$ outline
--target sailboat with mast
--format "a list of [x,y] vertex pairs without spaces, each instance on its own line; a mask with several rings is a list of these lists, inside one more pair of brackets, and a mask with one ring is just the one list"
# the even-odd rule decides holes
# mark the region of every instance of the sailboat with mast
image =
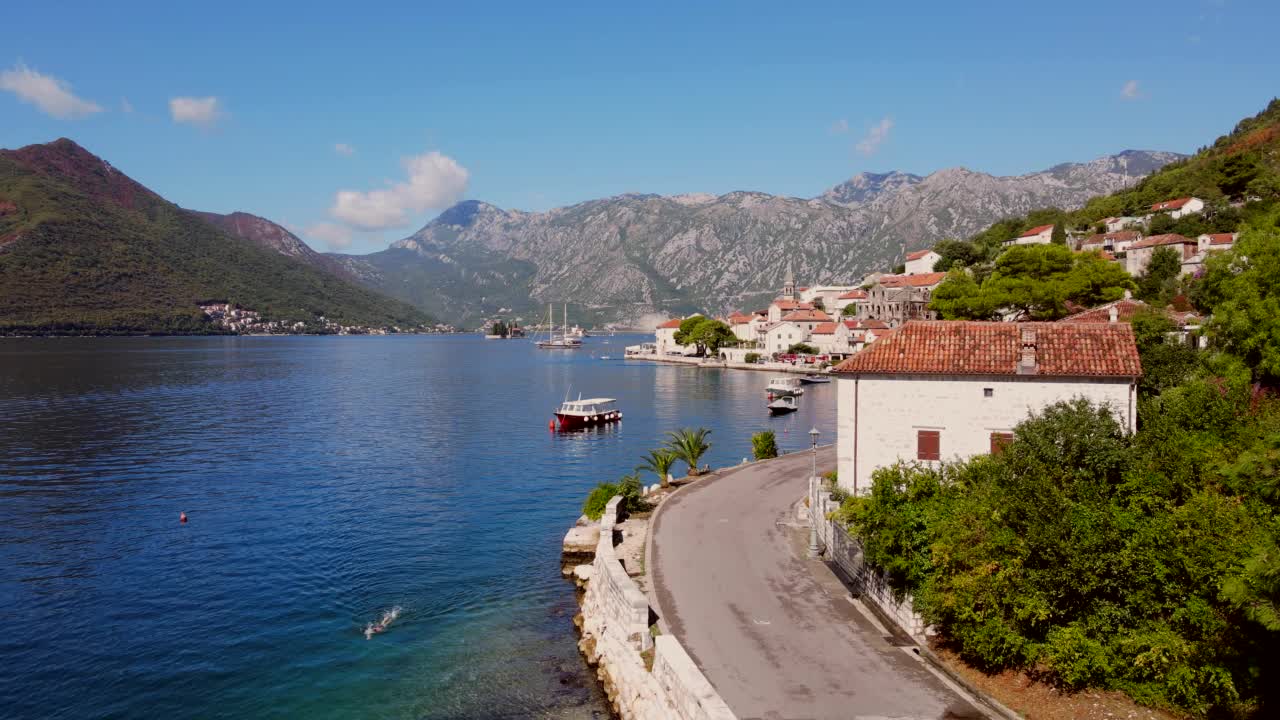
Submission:
[[568,330],[567,307],[567,302],[564,307],[564,329],[558,334],[554,323],[552,305],[548,305],[548,334],[546,339],[537,341],[536,346],[541,349],[580,349],[583,345],[582,340],[569,334]]

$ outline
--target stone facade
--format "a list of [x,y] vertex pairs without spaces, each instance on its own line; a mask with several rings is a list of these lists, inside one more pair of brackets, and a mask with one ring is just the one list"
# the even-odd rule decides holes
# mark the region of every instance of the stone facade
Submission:
[[[627,574],[619,560],[613,541],[621,497],[615,497],[607,506],[600,523],[600,536],[590,572],[578,575],[588,577],[582,603],[580,648],[597,672],[616,711],[623,720],[735,720],[735,716],[675,638],[668,636],[652,637],[650,630],[650,608],[644,593]],[[652,653],[651,666],[645,657]]]

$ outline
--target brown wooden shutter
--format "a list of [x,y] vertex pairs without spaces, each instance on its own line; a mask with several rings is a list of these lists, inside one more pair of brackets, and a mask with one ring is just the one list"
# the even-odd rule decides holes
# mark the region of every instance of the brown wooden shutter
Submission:
[[940,432],[935,430],[919,430],[917,442],[918,448],[918,459],[926,461],[935,461],[940,459]]
[[990,454],[997,455],[1001,454],[1008,445],[1012,443],[1014,438],[1012,433],[1004,432],[993,432],[990,436]]

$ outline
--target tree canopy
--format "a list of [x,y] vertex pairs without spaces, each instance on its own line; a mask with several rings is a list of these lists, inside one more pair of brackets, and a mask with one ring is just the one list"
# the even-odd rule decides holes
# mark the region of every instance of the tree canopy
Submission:
[[683,320],[674,335],[675,342],[682,345],[694,345],[698,355],[713,354],[717,353],[720,348],[737,342],[738,340],[729,325],[715,319],[699,315],[695,315]]
[[1067,315],[1067,300],[1085,307],[1121,299],[1125,290],[1133,287],[1132,278],[1118,265],[1104,259],[1097,253],[1073,253],[1061,244],[1014,246],[999,256],[991,273],[980,283],[965,272],[952,271],[934,293],[929,306],[945,319],[995,319],[1006,313],[1025,313],[1034,319],[1051,320]]

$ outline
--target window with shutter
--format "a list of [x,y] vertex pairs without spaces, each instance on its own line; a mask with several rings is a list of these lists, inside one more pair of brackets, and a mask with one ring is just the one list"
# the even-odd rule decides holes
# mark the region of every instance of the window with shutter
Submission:
[[917,439],[918,453],[918,460],[927,461],[935,461],[940,460],[940,432],[935,430],[919,430]]
[[1002,453],[1005,447],[1012,443],[1014,437],[1012,433],[1006,432],[992,432],[990,436],[990,453],[993,455],[998,455]]

